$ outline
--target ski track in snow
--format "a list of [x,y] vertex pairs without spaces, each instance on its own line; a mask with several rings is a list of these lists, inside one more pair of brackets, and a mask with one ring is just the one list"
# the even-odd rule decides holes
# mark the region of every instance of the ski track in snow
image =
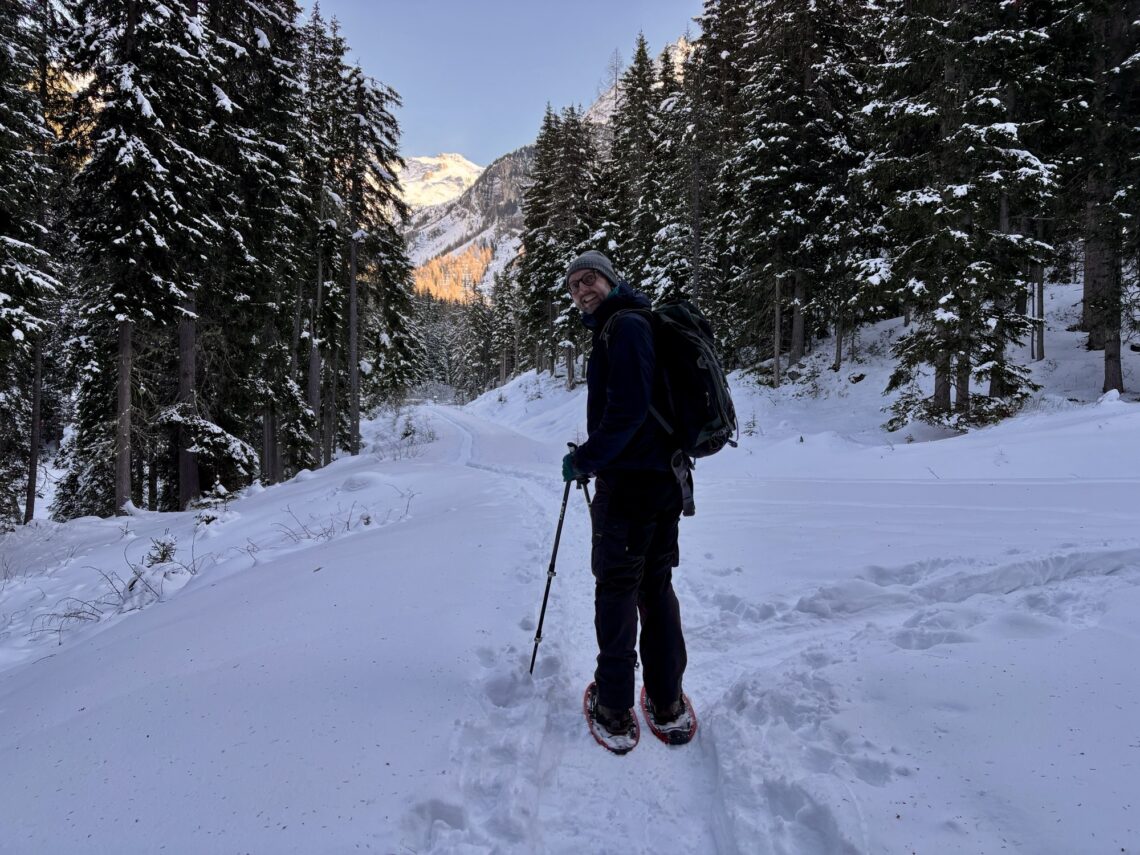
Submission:
[[[870,566],[853,577],[770,601],[748,601],[724,583],[742,568],[723,568],[710,553],[684,556],[675,582],[683,605],[691,658],[687,686],[703,721],[694,744],[681,748],[665,747],[645,731],[640,746],[626,757],[610,757],[593,743],[581,718],[581,692],[593,669],[592,584],[588,568],[589,523],[576,490],[572,490],[534,677],[526,672],[561,494],[551,477],[483,455],[509,432],[466,413],[432,408],[431,413],[462,436],[454,463],[484,471],[525,503],[526,553],[510,571],[534,596],[533,610],[520,615],[518,640],[501,649],[478,649],[480,672],[472,681],[451,749],[462,783],[452,798],[424,801],[411,812],[406,828],[427,852],[630,852],[628,840],[642,840],[644,852],[777,853],[862,853],[875,851],[857,790],[884,789],[915,774],[914,757],[907,747],[878,743],[844,727],[841,714],[850,703],[852,664],[897,650],[936,656],[955,645],[996,638],[1032,642],[1095,624],[1119,589],[1140,585],[1140,549],[1064,552],[1000,563],[950,558],[926,559],[894,567]],[[508,442],[527,442],[516,433]]]

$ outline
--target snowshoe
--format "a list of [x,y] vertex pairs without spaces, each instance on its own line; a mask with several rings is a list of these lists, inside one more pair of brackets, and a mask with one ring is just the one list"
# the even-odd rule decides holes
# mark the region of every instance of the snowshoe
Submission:
[[667,744],[672,745],[684,745],[691,741],[695,735],[698,725],[696,714],[689,698],[683,692],[677,705],[680,709],[673,709],[660,713],[656,711],[643,686],[640,698],[641,707],[647,724],[654,735]]
[[591,682],[585,691],[583,704],[588,726],[595,740],[606,749],[615,754],[622,755],[632,750],[638,743],[640,735],[640,728],[632,707],[621,715],[620,710],[616,719],[606,716],[604,706],[599,717],[596,683]]

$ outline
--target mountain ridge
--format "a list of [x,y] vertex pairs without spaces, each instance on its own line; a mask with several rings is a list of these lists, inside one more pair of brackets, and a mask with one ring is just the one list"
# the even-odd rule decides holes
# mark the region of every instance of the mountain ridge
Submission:
[[442,153],[432,156],[413,156],[406,159],[406,165],[399,173],[400,186],[403,190],[403,200],[414,210],[447,203],[457,198],[476,182],[485,169],[458,153]]
[[[490,287],[494,275],[504,269],[519,253],[523,223],[522,204],[535,152],[533,143],[502,155],[481,171],[468,186],[434,204],[413,206],[413,211],[405,230],[409,256],[416,271],[416,288],[444,299],[454,299],[470,285],[486,290]],[[587,120],[600,126],[611,123],[617,100],[617,82],[598,95],[585,114]],[[692,51],[693,44],[685,35],[665,47],[679,70]],[[435,159],[414,157],[408,162],[427,162]],[[462,155],[453,155],[473,167]],[[492,249],[489,259],[485,250]]]

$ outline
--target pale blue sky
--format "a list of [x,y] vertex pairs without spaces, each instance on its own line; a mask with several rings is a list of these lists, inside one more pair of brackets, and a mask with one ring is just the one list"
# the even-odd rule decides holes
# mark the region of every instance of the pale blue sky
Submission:
[[401,153],[408,157],[457,151],[481,166],[535,138],[548,100],[556,110],[573,103],[588,107],[593,102],[615,48],[628,64],[639,31],[644,32],[653,56],[687,31],[694,37],[700,32],[691,19],[701,13],[702,0],[578,0],[569,3],[550,0],[319,0],[323,16],[339,18],[351,48],[349,59],[360,62],[366,73],[397,89],[405,104],[397,115],[402,129]]

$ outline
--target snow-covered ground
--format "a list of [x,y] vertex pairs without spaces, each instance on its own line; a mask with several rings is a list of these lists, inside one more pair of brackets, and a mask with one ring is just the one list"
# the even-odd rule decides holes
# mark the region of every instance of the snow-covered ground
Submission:
[[[755,853],[1140,853],[1140,528],[1140,409],[1133,396],[1097,398],[1101,363],[1064,330],[1076,292],[1052,289],[1049,360],[1035,369],[1045,391],[1023,415],[997,427],[939,440],[932,431],[882,432],[886,347],[899,326],[886,323],[862,336],[858,361],[830,373],[825,352],[808,361],[802,381],[773,392],[736,377],[734,391],[745,432],[740,445],[698,465],[697,516],[682,522],[682,564],[676,576],[691,658],[685,686],[702,719],[696,741],[673,749],[648,737],[625,758],[604,753],[585,730],[580,698],[593,670],[592,585],[585,497],[572,491],[535,675],[526,673],[561,499],[560,454],[583,431],[585,394],[531,374],[461,409],[432,405],[368,423],[366,453],[268,489],[249,490],[206,519],[199,513],[35,523],[0,542],[0,852]],[[1126,352],[1126,384],[1140,388],[1138,355]]]

